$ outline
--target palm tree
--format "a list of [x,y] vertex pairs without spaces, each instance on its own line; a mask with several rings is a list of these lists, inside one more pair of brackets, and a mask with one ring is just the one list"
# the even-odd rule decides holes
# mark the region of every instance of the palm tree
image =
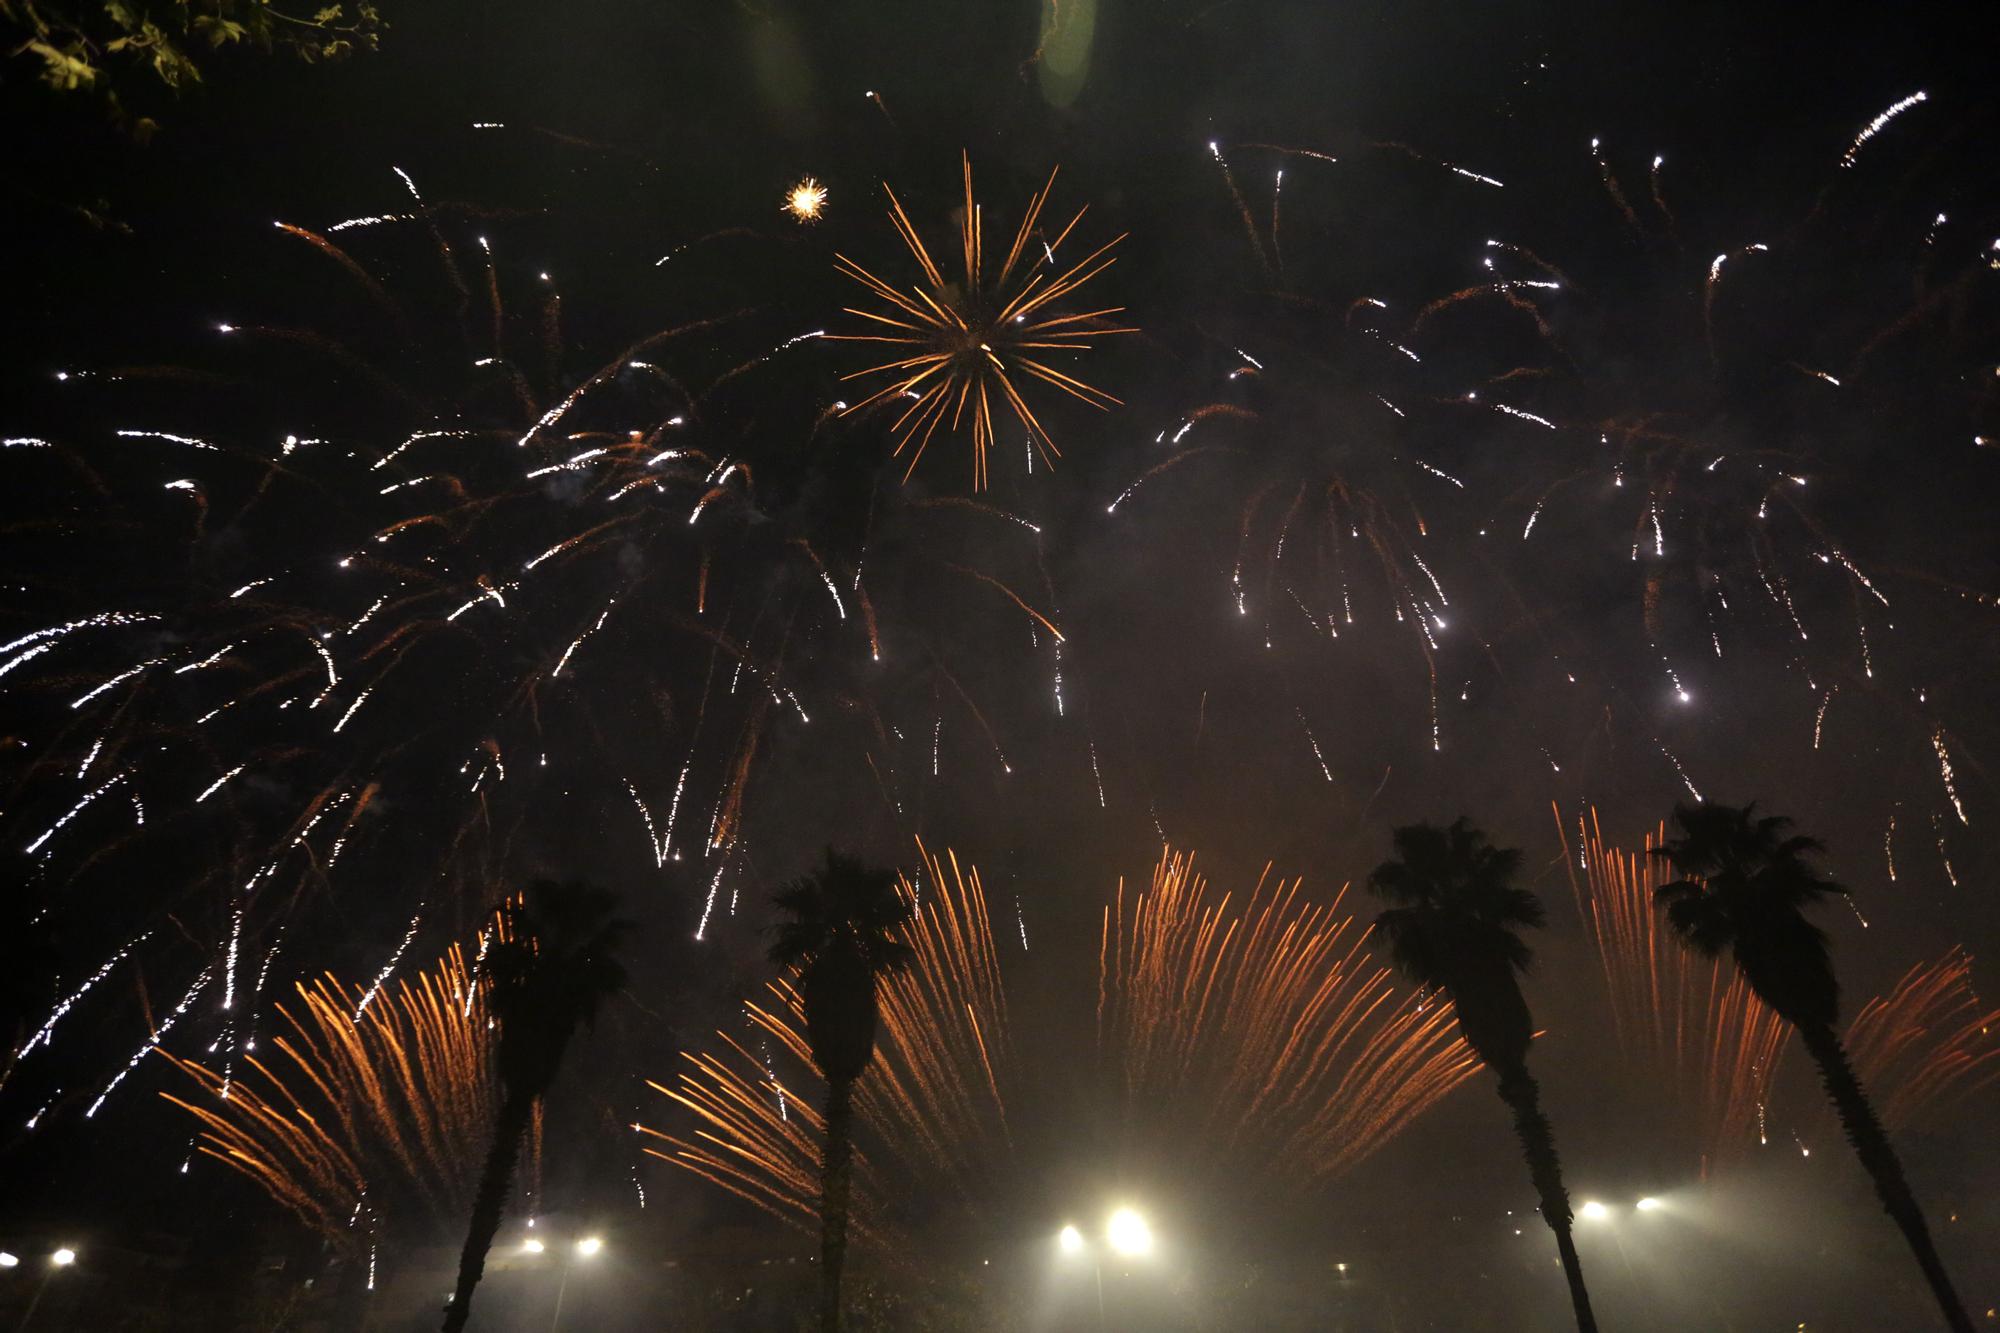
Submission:
[[852,1178],[852,1099],[854,1086],[874,1056],[878,1014],[877,979],[908,966],[914,953],[896,934],[913,914],[893,872],[869,868],[828,848],[824,866],[786,886],[772,901],[788,916],[779,924],[769,957],[774,963],[797,969],[811,1055],[827,1084],[822,1172],[821,1327],[824,1333],[838,1333],[841,1321],[840,1289],[845,1253]]
[[1594,1333],[1596,1327],[1572,1234],[1572,1215],[1550,1124],[1539,1107],[1539,1091],[1526,1063],[1534,1026],[1516,977],[1531,961],[1532,951],[1517,932],[1544,924],[1543,907],[1532,893],[1511,883],[1521,862],[1519,850],[1493,847],[1483,833],[1462,816],[1446,829],[1425,822],[1393,830],[1396,857],[1379,865],[1368,878],[1371,891],[1397,905],[1380,912],[1375,923],[1402,972],[1420,988],[1445,994],[1453,1004],[1459,1031],[1469,1046],[1498,1077],[1500,1097],[1513,1112],[1515,1129],[1541,1202],[1541,1215],[1555,1234],[1580,1333]]
[[518,901],[503,907],[504,927],[487,953],[488,1009],[498,1027],[497,1064],[503,1094],[489,1151],[478,1185],[455,1291],[442,1322],[444,1333],[462,1331],[469,1317],[471,1298],[510,1197],[517,1158],[535,1106],[552,1085],[569,1042],[579,1026],[591,1024],[604,1000],[623,989],[627,975],[615,952],[632,923],[611,918],[616,898],[612,892],[583,883],[539,880],[529,884]]
[[1728,949],[1748,985],[1763,1002],[1794,1027],[1815,1063],[1849,1140],[1873,1180],[1882,1205],[1903,1232],[1950,1327],[1968,1333],[1974,1328],[1955,1292],[1898,1159],[1851,1065],[1837,1029],[1839,989],[1824,932],[1805,917],[1803,909],[1851,890],[1820,875],[1806,858],[1824,847],[1811,837],[1787,836],[1790,819],[1757,815],[1755,804],[1742,807],[1678,804],[1672,816],[1679,834],[1654,850],[1682,877],[1655,891],[1673,930],[1685,945],[1711,958]]

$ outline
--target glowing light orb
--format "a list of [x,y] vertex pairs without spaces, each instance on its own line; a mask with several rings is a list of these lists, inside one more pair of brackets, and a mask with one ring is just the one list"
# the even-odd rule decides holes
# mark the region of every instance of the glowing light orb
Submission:
[[1147,1222],[1134,1210],[1128,1207],[1121,1207],[1112,1214],[1108,1222],[1107,1236],[1114,1250],[1123,1255],[1136,1256],[1149,1253],[1153,1246],[1153,1237]]

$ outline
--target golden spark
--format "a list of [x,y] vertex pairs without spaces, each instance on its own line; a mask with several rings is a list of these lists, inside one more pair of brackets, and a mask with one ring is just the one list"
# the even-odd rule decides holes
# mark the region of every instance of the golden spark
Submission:
[[828,188],[808,175],[803,178],[786,193],[781,211],[788,213],[797,221],[807,224],[815,223],[822,217],[829,193]]

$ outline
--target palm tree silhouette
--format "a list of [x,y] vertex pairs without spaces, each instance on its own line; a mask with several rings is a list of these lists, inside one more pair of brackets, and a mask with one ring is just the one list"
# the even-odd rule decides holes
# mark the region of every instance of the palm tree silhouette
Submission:
[[895,872],[871,868],[828,849],[823,867],[788,884],[772,901],[787,915],[778,925],[769,955],[772,962],[797,969],[812,1059],[827,1083],[822,1171],[821,1327],[824,1333],[838,1333],[841,1321],[841,1286],[852,1185],[852,1099],[854,1086],[874,1056],[878,1016],[877,980],[910,964],[914,953],[896,933],[912,916],[913,906],[900,891]]
[[1817,1066],[1849,1140],[1873,1180],[1882,1205],[1903,1232],[1950,1327],[1968,1333],[1974,1328],[1955,1292],[1895,1152],[1852,1067],[1837,1028],[1839,989],[1825,933],[1805,917],[1803,909],[1851,890],[1820,875],[1805,857],[1824,848],[1811,837],[1785,835],[1793,822],[1780,816],[1757,816],[1755,806],[1677,805],[1672,817],[1679,834],[1653,850],[1682,877],[1655,891],[1674,932],[1687,946],[1711,958],[1729,950],[1746,982],[1763,1002],[1794,1027]]
[[611,917],[617,896],[587,883],[538,880],[527,886],[519,900],[502,908],[503,925],[483,965],[488,987],[487,1007],[498,1027],[497,1064],[503,1094],[488,1155],[478,1185],[454,1294],[444,1314],[443,1333],[462,1331],[469,1317],[471,1300],[510,1196],[520,1144],[529,1126],[535,1104],[552,1086],[569,1042],[578,1027],[592,1023],[604,1000],[623,990],[627,973],[615,954],[631,923]]
[[1500,1097],[1513,1112],[1516,1133],[1541,1202],[1541,1213],[1555,1235],[1580,1333],[1594,1333],[1596,1326],[1572,1234],[1573,1217],[1550,1124],[1540,1109],[1538,1086],[1526,1066],[1534,1025],[1515,975],[1528,967],[1533,953],[1517,931],[1543,925],[1543,907],[1532,893],[1511,883],[1520,863],[1519,850],[1493,847],[1483,833],[1462,816],[1446,829],[1425,822],[1393,830],[1394,858],[1379,865],[1368,878],[1372,892],[1396,904],[1377,915],[1375,929],[1385,936],[1400,970],[1420,988],[1445,994],[1452,1002],[1460,1031],[1469,1046],[1498,1077]]

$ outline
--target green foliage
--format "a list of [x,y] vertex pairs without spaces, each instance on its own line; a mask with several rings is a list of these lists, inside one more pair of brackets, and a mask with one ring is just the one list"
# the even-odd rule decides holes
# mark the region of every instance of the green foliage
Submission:
[[129,0],[0,0],[0,28],[12,29],[11,55],[39,63],[38,80],[55,91],[100,96],[115,120],[143,139],[157,127],[150,118],[130,115],[120,94],[162,89],[175,95],[204,80],[198,57],[227,46],[246,46],[312,63],[342,59],[358,50],[375,51],[386,26],[372,0],[322,6],[309,14],[295,13],[270,0]]

